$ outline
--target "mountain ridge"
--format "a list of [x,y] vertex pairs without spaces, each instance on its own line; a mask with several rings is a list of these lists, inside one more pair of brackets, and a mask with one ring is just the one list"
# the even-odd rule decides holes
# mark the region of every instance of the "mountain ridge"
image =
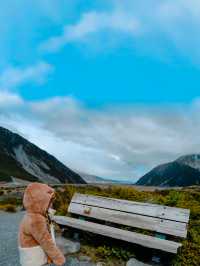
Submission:
[[66,166],[57,159],[52,155],[38,147],[18,134],[11,131],[5,128],[0,127],[0,181],[11,182],[14,177],[24,180],[31,181],[39,181],[47,183],[86,183],[81,177],[81,176]]
[[200,154],[192,154],[190,155],[185,155],[180,157],[174,161],[156,166],[150,171],[140,178],[136,183],[136,185],[157,186],[183,186],[200,185]]

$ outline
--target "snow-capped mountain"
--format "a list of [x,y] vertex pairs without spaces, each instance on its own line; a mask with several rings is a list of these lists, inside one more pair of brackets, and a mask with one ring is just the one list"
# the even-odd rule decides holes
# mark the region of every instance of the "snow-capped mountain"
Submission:
[[198,154],[194,154],[192,155],[187,155],[183,156],[172,162],[160,165],[154,168],[149,172],[139,179],[136,184],[138,185],[157,186],[183,186],[200,185],[200,155]]
[[39,181],[47,183],[85,183],[81,176],[70,169],[63,164],[54,157],[38,147],[19,135],[8,130],[0,126],[0,181],[6,181],[10,182],[15,180]]
[[177,162],[182,164],[187,165],[191,167],[200,171],[200,154],[190,154],[192,155],[187,155],[179,157],[176,161]]

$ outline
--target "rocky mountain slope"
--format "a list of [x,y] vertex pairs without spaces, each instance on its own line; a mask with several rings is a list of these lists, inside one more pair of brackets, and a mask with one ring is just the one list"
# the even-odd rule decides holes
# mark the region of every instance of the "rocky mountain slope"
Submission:
[[183,186],[200,185],[200,155],[198,154],[192,154],[194,155],[189,155],[183,156],[172,162],[160,165],[156,167],[139,179],[136,184],[138,185],[157,186]]
[[12,132],[0,126],[0,181],[10,182],[15,180],[15,178],[18,180],[39,181],[47,183],[85,183],[85,181],[76,173],[67,167],[59,161],[53,156],[38,147],[19,135]]
[[187,165],[191,167],[200,171],[200,154],[190,154],[192,155],[188,155],[182,156],[175,161],[179,163],[182,164]]

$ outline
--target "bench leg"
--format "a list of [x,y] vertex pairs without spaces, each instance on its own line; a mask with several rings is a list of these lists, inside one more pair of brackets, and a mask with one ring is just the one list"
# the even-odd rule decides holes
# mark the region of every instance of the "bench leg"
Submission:
[[80,234],[77,232],[76,231],[73,235],[73,238],[75,241],[79,241],[80,237]]
[[[161,258],[158,251],[154,251],[153,254],[152,258],[152,262],[160,264],[159,263],[161,262]],[[166,239],[166,235],[158,233],[157,234],[156,232],[155,237],[162,239]]]
[[152,257],[152,262],[156,263],[160,263],[161,259],[159,255],[158,254],[154,254]]
[[[79,232],[75,232],[74,231],[73,238],[75,241],[79,241],[80,240],[80,236]],[[79,216],[78,219],[83,220],[85,220],[85,217],[81,216]]]

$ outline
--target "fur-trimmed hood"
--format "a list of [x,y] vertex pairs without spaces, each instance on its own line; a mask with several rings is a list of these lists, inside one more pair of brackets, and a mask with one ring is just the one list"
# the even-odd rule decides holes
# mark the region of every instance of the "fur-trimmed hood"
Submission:
[[48,209],[55,192],[54,189],[45,184],[34,182],[36,183],[33,183],[29,184],[25,191],[23,200],[23,204],[28,213],[38,213],[44,215]]

